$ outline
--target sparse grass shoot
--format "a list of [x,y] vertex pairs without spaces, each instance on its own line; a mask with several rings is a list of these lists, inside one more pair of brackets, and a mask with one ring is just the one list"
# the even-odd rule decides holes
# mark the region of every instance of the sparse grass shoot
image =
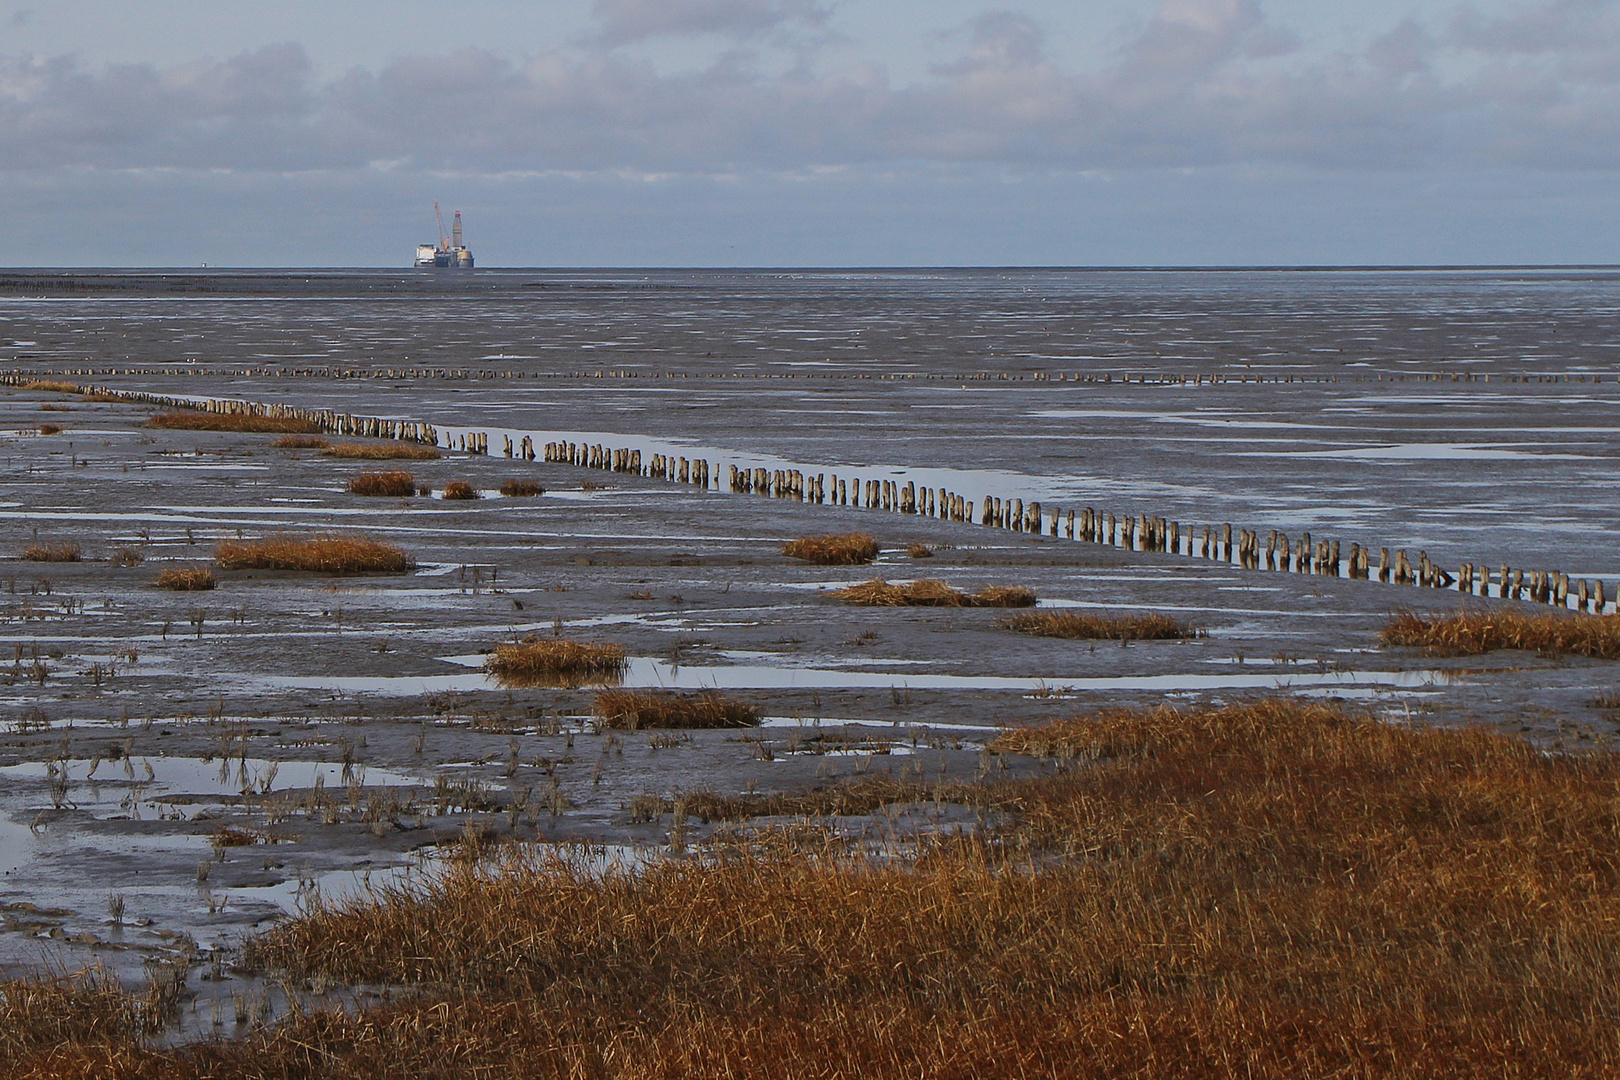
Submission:
[[1009,608],[1034,606],[1038,599],[1032,590],[1015,586],[991,586],[973,595],[954,588],[940,580],[928,579],[902,585],[889,583],[881,579],[872,580],[833,592],[832,597],[846,603],[858,606],[891,607],[911,606],[924,607],[982,607]]
[[584,643],[558,638],[542,638],[531,636],[519,642],[498,646],[485,664],[485,670],[503,684],[516,686],[529,685],[553,685],[559,682],[582,681],[595,678],[612,679],[622,675],[627,662],[622,648],[614,644]]
[[475,500],[482,497],[480,492],[469,483],[462,481],[452,481],[447,483],[442,493],[442,498],[446,500]]
[[290,418],[243,414],[178,411],[154,415],[145,423],[148,427],[162,429],[253,433],[317,433],[321,431],[320,425],[312,421]]
[[80,545],[71,541],[57,544],[33,544],[23,549],[21,556],[23,560],[35,562],[80,562],[82,557]]
[[156,587],[176,591],[205,591],[215,589],[217,582],[214,572],[206,567],[192,567],[190,568],[168,568],[161,571],[155,582]]
[[871,535],[863,533],[850,533],[801,538],[787,543],[782,550],[785,555],[820,565],[853,565],[870,563],[877,557],[879,550],[877,543]]
[[379,472],[362,473],[350,479],[347,486],[349,492],[356,495],[386,497],[412,497],[416,491],[415,479],[412,474],[402,471],[385,471]]
[[331,445],[330,440],[322,436],[310,435],[286,435],[273,440],[271,447],[281,449],[328,449]]
[[710,691],[688,694],[656,690],[606,689],[596,693],[593,708],[603,727],[620,730],[634,730],[654,728],[685,729],[740,728],[757,726],[761,720],[756,706]]
[[414,560],[396,545],[355,535],[329,534],[306,536],[275,534],[258,541],[229,541],[218,544],[215,559],[221,568],[229,570],[284,570],[339,574],[374,573],[406,573],[414,567]]
[[1620,617],[1579,614],[1531,614],[1506,610],[1462,611],[1450,616],[1427,618],[1412,612],[1397,613],[1385,626],[1380,637],[1386,646],[1418,647],[1436,655],[1475,655],[1498,650],[1526,650],[1552,655],[1572,654],[1605,659],[1620,659]]
[[437,449],[424,445],[398,442],[369,444],[357,443],[340,443],[332,445],[323,452],[328,456],[347,459],[370,460],[436,460],[441,456]]
[[531,497],[545,494],[545,488],[537,482],[523,479],[510,478],[500,483],[499,492],[504,497]]
[[1167,615],[1159,614],[1114,615],[1061,611],[1022,613],[1003,620],[1001,626],[1027,635],[1082,640],[1178,640],[1199,637],[1201,632]]

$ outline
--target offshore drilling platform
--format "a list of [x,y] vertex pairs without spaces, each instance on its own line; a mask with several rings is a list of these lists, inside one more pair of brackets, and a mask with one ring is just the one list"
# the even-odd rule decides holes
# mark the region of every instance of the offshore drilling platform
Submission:
[[416,249],[415,268],[428,268],[472,269],[474,265],[473,252],[463,244],[463,234],[460,210],[454,211],[451,237],[446,237],[442,215],[437,201],[434,201],[434,210],[438,231],[437,244],[419,244]]

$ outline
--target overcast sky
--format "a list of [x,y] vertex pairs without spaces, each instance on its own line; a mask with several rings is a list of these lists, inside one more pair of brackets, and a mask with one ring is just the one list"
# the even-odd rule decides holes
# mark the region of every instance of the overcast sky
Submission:
[[1067,0],[461,0],[260,0],[250,5],[198,0],[0,0],[0,160],[10,265],[402,265],[433,232],[431,200],[462,210],[481,265],[1198,264],[1620,262],[1620,0]]

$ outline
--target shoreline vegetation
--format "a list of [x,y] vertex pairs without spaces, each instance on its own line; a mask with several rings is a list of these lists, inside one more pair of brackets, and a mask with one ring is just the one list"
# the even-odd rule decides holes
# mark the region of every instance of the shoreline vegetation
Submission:
[[847,784],[801,793],[796,824],[746,821],[776,795],[731,806],[739,821],[689,857],[607,865],[566,850],[466,843],[444,874],[311,909],[250,939],[241,961],[292,987],[315,981],[393,987],[391,1003],[351,1012],[306,1007],[241,1039],[165,1048],[142,1041],[158,999],[120,992],[96,976],[0,984],[0,1076],[132,1078],[389,1077],[985,1077],[1015,1076],[1201,1078],[1610,1076],[1620,1069],[1620,816],[1620,755],[1606,749],[1558,756],[1493,732],[1421,728],[1302,699],[1261,699],[1220,708],[1114,709],[1002,733],[986,752],[1022,756],[1039,767],[1016,778],[868,786],[864,805],[963,805],[980,823],[972,833],[856,842],[821,815],[849,811]]

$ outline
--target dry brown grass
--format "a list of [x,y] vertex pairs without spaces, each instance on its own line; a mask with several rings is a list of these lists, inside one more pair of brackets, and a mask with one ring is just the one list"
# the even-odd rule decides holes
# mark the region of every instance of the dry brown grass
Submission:
[[48,1035],[0,1066],[0,1075],[159,1078],[466,1076],[670,1080],[683,1077],[988,1080],[1011,1076],[1177,1080],[1607,1078],[1620,1072],[1620,822],[1620,758],[1609,752],[1553,756],[1494,733],[1411,729],[1298,701],[1262,701],[1215,710],[1112,711],[1002,736],[998,751],[1052,755],[1058,771],[979,787],[990,836],[925,845],[912,857],[758,847],[607,870],[589,858],[513,854],[500,863],[464,861],[440,876],[330,905],[278,925],[248,946],[246,960],[281,974],[415,989],[388,1007],[307,1013],[244,1040],[144,1051],[117,1030],[64,1040]]
[[52,423],[39,424],[37,431],[42,435],[51,435],[58,434],[63,430],[60,425]]
[[1620,617],[1577,614],[1529,614],[1513,611],[1464,611],[1450,616],[1428,619],[1411,612],[1396,613],[1380,634],[1384,645],[1418,647],[1436,655],[1474,655],[1497,650],[1528,650],[1552,655],[1573,654],[1606,659],[1620,659]]
[[511,478],[502,482],[499,488],[499,493],[506,497],[530,497],[543,495],[546,489],[539,483],[528,480]]
[[447,483],[442,493],[442,498],[446,500],[475,500],[482,497],[480,492],[469,483],[462,481],[452,481]]
[[759,710],[751,704],[710,691],[688,694],[656,690],[606,689],[596,693],[592,708],[603,727],[622,730],[634,730],[654,728],[687,729],[740,728],[757,726],[760,721]]
[[1027,635],[1082,640],[1180,640],[1201,636],[1201,632],[1182,623],[1171,616],[1160,614],[1142,614],[1115,616],[1105,614],[1051,611],[1047,612],[1032,612],[1010,617],[1001,622],[1004,627]]
[[141,1031],[135,999],[123,991],[116,978],[104,972],[91,970],[47,979],[0,981],[0,1075],[6,1075],[6,1063],[20,1061],[40,1051],[49,1051],[62,1046],[133,1043]]
[[313,421],[246,414],[227,414],[203,412],[170,412],[153,415],[145,424],[149,427],[163,429],[251,433],[319,433],[321,426]]
[[24,561],[40,562],[81,562],[82,554],[80,545],[73,542],[66,542],[55,544],[34,544],[24,548],[20,556]]
[[556,638],[547,639],[531,636],[519,642],[498,646],[485,665],[485,670],[503,684],[513,686],[566,684],[595,679],[612,679],[622,675],[626,662],[623,649],[616,644],[585,643]]
[[441,456],[437,449],[423,445],[397,442],[372,444],[352,443],[340,443],[329,446],[324,452],[327,456],[348,459],[371,460],[436,460]]
[[32,391],[39,391],[61,393],[80,393],[82,389],[80,385],[69,381],[51,380],[34,380],[22,385],[22,389]]
[[347,490],[352,494],[364,496],[395,497],[410,497],[416,494],[416,485],[414,476],[410,473],[402,471],[385,471],[359,474],[349,480]]
[[215,557],[218,565],[227,570],[285,570],[340,574],[373,573],[406,573],[414,567],[414,560],[396,545],[355,535],[323,534],[312,536],[275,534],[258,541],[234,541],[218,544]]
[[1023,587],[993,586],[972,594],[958,590],[939,580],[929,579],[902,585],[892,584],[880,579],[873,580],[833,592],[832,597],[846,603],[859,606],[897,607],[901,606],[1014,608],[1034,606],[1038,599],[1033,591]]
[[915,559],[930,558],[934,556],[934,551],[931,547],[924,543],[919,542],[908,545],[907,552],[908,557]]
[[273,440],[271,444],[272,448],[287,449],[328,449],[331,445],[330,440],[322,436],[308,435],[286,435]]
[[155,582],[155,587],[177,591],[205,591],[215,589],[217,582],[214,572],[207,567],[193,567],[191,568],[168,568],[161,571]]
[[871,563],[877,556],[880,550],[872,535],[861,533],[850,533],[819,536],[796,539],[784,545],[783,555],[821,565],[850,565]]

